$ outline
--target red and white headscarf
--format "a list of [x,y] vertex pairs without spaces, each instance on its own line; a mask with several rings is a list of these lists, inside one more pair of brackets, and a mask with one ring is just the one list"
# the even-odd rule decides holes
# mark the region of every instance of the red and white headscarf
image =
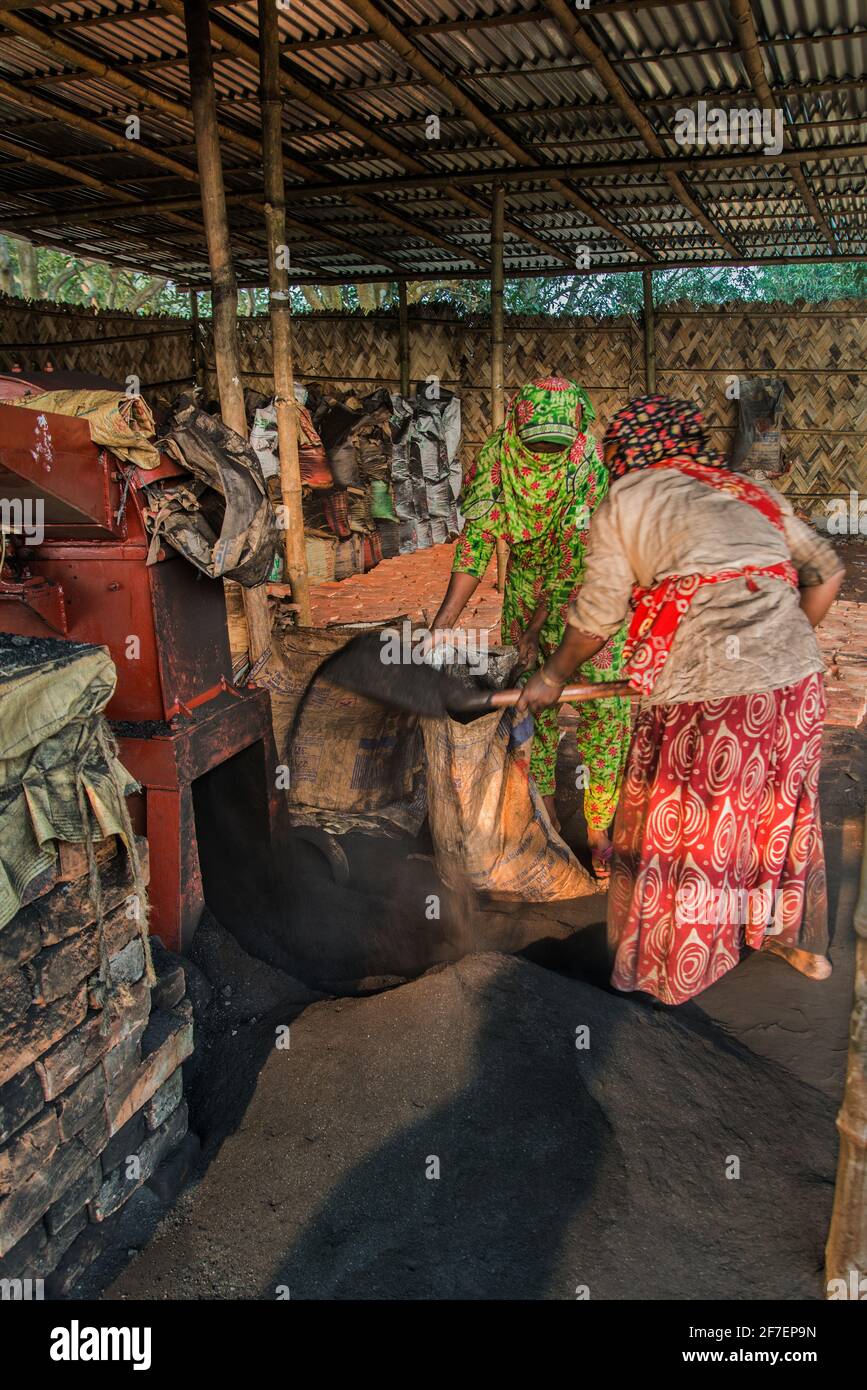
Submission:
[[615,414],[608,426],[603,441],[604,451],[613,443],[615,447],[614,457],[606,464],[613,481],[631,471],[672,459],[687,458],[706,467],[723,468],[727,466],[722,456],[710,448],[702,414],[693,402],[660,395],[651,395],[635,399]]

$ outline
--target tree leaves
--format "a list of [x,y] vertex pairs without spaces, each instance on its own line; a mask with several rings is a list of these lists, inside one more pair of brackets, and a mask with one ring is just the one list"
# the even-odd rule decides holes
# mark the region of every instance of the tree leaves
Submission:
[[[190,315],[189,296],[169,279],[68,255],[48,247],[36,247],[24,240],[0,235],[0,293],[137,312],[162,313],[183,317]],[[687,300],[697,305],[716,305],[731,302],[815,302],[864,297],[867,292],[867,262],[836,264],[831,261],[815,265],[691,268],[653,272],[654,299],[657,306]],[[611,316],[640,314],[643,307],[642,277],[638,272],[505,279],[505,310],[513,314]],[[308,285],[292,288],[292,311],[397,311],[397,284],[382,283],[373,285]],[[490,306],[490,282],[446,277],[437,280],[409,282],[408,296],[411,303],[448,305],[460,313],[488,313]],[[261,315],[268,312],[268,292],[262,288],[241,293],[240,313]],[[210,294],[201,292],[198,309],[204,318],[210,313]]]

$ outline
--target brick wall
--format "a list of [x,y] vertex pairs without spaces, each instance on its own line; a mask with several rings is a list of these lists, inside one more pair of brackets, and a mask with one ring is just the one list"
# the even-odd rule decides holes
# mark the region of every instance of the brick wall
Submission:
[[[104,992],[99,983],[100,938],[83,851],[63,845],[56,867],[31,887],[26,904],[0,932],[0,1280],[49,1279],[48,1290],[65,1291],[101,1249],[100,1228],[155,1172],[188,1131],[180,1065],[193,1047],[192,1010],[184,996],[183,972],[173,965],[149,988],[127,857],[112,839],[100,848],[105,942],[109,959],[110,989]],[[142,866],[147,873],[147,844],[141,840]]]

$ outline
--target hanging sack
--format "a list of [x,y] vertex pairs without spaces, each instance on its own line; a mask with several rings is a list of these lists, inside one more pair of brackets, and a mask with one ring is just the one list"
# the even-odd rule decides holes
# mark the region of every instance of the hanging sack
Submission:
[[421,720],[427,762],[428,812],[438,872],[448,886],[458,890],[467,887],[507,900],[537,902],[576,898],[594,893],[597,885],[554,830],[528,771],[533,731],[532,715],[517,716],[514,710],[494,711],[463,724],[449,718]]

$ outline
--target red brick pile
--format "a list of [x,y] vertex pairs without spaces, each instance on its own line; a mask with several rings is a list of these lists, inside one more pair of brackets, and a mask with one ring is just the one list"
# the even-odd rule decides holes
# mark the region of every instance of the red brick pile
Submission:
[[[63,844],[55,866],[32,885],[22,908],[0,932],[0,1278],[47,1279],[49,1291],[66,1292],[103,1247],[100,1228],[141,1187],[187,1134],[187,1114],[182,1092],[181,1062],[193,1051],[193,1024],[182,968],[170,965],[151,988],[148,984],[133,879],[125,852],[114,838],[99,847],[104,938],[109,964],[109,988],[99,983],[100,933],[83,851]],[[147,874],[147,844],[139,842],[143,868]]]
[[[342,583],[319,583],[310,587],[314,625],[321,626],[362,621],[378,623],[402,614],[421,624],[433,620],[448,587],[455,546],[448,543],[384,561],[372,574],[358,575]],[[492,644],[498,640],[502,596],[496,591],[496,562],[492,561],[484,578],[459,619],[458,627],[486,629]]]
[[827,723],[854,728],[862,727],[867,716],[867,603],[837,599],[817,630],[820,647],[827,666],[825,682],[828,707]]

